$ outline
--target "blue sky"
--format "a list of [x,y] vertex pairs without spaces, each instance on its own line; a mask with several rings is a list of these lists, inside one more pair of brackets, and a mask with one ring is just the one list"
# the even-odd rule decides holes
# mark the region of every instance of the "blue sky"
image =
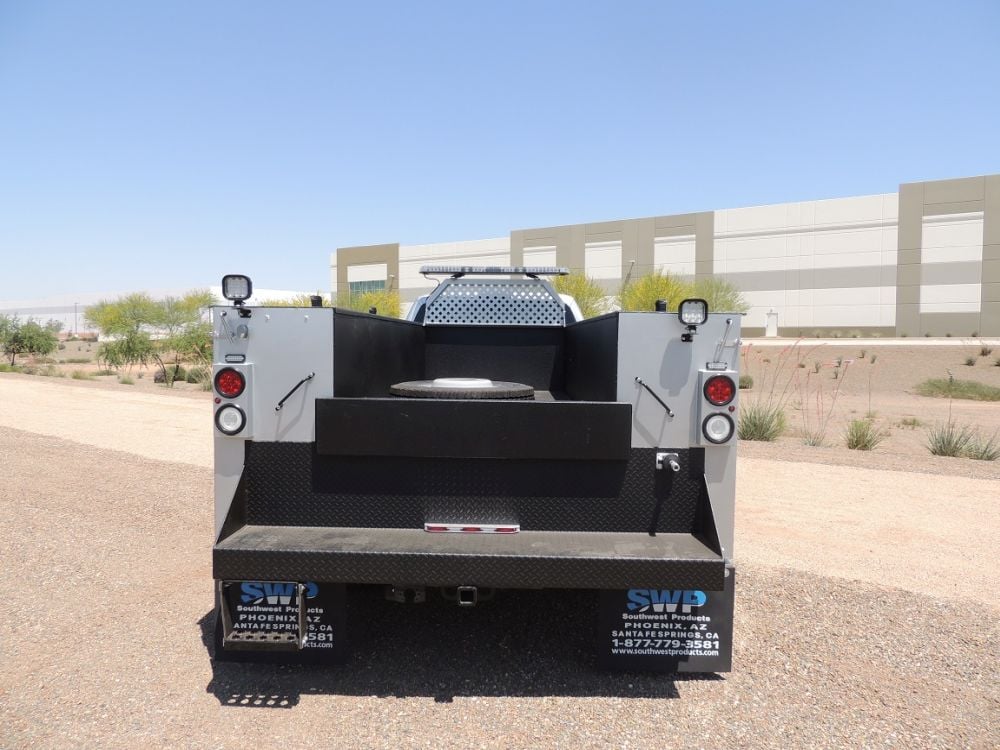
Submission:
[[1000,172],[1000,2],[834,2],[479,3],[67,2],[0,0],[0,300],[75,293],[215,284],[224,272],[247,272],[261,288],[328,289],[328,253],[339,246],[385,242],[418,243],[503,236],[511,229],[896,190],[900,182]]

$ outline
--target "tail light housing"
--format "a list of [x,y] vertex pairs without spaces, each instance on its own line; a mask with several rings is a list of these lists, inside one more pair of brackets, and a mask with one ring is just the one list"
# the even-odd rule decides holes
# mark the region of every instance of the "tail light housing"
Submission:
[[704,383],[703,392],[706,399],[714,406],[724,406],[732,402],[736,394],[736,384],[728,375],[715,375],[708,378]]
[[235,398],[241,395],[245,389],[246,385],[246,380],[242,373],[235,369],[227,367],[219,370],[215,375],[214,384],[216,391],[222,396],[226,398]]
[[736,437],[736,418],[738,395],[737,382],[739,373],[733,369],[706,369],[699,371],[700,395],[697,399],[698,407],[698,416],[694,428],[695,433],[694,438],[699,445],[726,447],[734,444]]

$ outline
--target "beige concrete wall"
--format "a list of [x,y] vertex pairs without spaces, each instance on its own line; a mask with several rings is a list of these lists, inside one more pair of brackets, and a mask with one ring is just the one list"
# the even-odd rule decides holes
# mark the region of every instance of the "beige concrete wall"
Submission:
[[1000,334],[1000,257],[1000,175],[985,176],[905,184],[900,187],[899,263],[897,274],[897,329],[900,334],[941,336],[996,335]]
[[894,193],[581,224],[513,230],[507,238],[406,246],[390,244],[340,249],[331,265],[332,287],[346,283],[346,266],[383,262],[405,305],[434,286],[419,276],[419,266],[428,263],[478,265],[558,265],[594,276],[610,296],[616,293],[624,281],[661,269],[691,278],[719,275],[732,281],[752,305],[743,328],[762,328],[767,311],[777,310],[782,332],[896,332],[907,335],[1000,335],[1000,175],[904,184]]
[[335,300],[339,290],[348,290],[348,270],[350,266],[363,265],[385,264],[387,273],[386,284],[386,289],[398,289],[399,267],[399,243],[385,243],[387,244],[338,248],[336,252],[331,257],[331,291]]

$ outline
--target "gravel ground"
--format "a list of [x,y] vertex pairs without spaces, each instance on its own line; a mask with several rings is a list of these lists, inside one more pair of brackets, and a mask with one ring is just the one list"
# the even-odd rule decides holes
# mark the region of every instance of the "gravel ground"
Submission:
[[[734,671],[728,675],[690,678],[602,673],[593,665],[588,593],[513,592],[469,612],[439,605],[404,607],[362,598],[352,615],[353,656],[346,667],[329,669],[215,664],[211,657],[211,473],[205,402],[149,393],[149,401],[105,399],[102,390],[50,381],[33,390],[10,384],[27,380],[0,376],[0,536],[0,569],[17,572],[0,619],[0,747],[219,747],[284,744],[293,747],[997,747],[1000,743],[1000,634],[993,549],[1000,524],[995,479],[780,461],[760,453],[742,459],[739,476],[737,614]],[[158,425],[155,441],[130,442],[134,422]],[[43,412],[73,400],[74,417],[58,420]]]

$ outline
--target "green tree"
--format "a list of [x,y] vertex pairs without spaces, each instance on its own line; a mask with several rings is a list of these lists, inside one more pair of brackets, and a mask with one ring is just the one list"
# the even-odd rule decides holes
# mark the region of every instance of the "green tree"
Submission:
[[16,316],[0,315],[0,346],[6,353],[6,343],[11,335],[14,327],[15,321],[17,320]]
[[16,316],[0,316],[0,340],[5,354],[9,354],[11,358],[11,366],[15,364],[16,357],[20,354],[46,355],[55,350],[58,344],[58,338],[51,326],[44,326],[32,319],[23,322]]
[[103,342],[98,349],[98,361],[104,363],[106,367],[130,372],[133,366],[145,366],[154,361],[155,346],[149,332],[141,330],[131,330]]
[[668,272],[657,270],[647,275],[640,276],[623,284],[618,296],[620,308],[624,311],[654,311],[656,300],[666,300],[669,310],[675,310],[683,299],[694,296],[692,284],[678,276]]
[[[161,369],[166,386],[172,387],[182,360],[193,361],[199,365],[206,366],[211,362],[212,344],[212,329],[204,313],[216,301],[209,290],[194,290],[179,298],[167,297],[157,302],[153,322],[157,335],[153,355]],[[168,368],[167,362],[173,356],[172,366]]]
[[109,339],[101,345],[98,356],[110,367],[129,370],[136,365],[145,365],[155,362],[163,374],[165,384],[170,388],[182,360],[192,360],[203,366],[211,361],[211,327],[205,316],[205,310],[216,301],[208,290],[196,290],[179,297],[168,297],[157,301],[143,293],[136,293],[114,300],[104,300],[85,309],[85,319]]
[[715,312],[727,312],[744,313],[748,311],[750,306],[735,285],[724,279],[714,276],[697,279],[693,287],[693,296],[707,300],[709,310]]
[[85,309],[84,316],[90,325],[96,328],[105,336],[121,336],[131,331],[150,330],[154,327],[158,315],[157,302],[146,293],[135,293],[113,300],[103,300]]
[[585,318],[594,317],[607,311],[607,296],[599,283],[584,273],[572,273],[568,275],[554,277],[553,285],[557,293],[569,295],[574,298]]

